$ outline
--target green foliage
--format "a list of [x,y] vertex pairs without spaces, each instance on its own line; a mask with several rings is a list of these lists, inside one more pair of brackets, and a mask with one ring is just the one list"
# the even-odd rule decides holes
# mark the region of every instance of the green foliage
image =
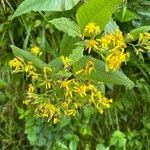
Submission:
[[133,12],[131,10],[127,9],[123,8],[125,9],[122,9],[118,12],[115,14],[115,19],[120,22],[127,22],[132,20],[136,18],[137,18]]
[[[148,51],[144,51],[142,62],[135,53],[133,47],[137,42],[140,33],[150,31],[149,23],[150,5],[150,1],[146,0],[130,0],[123,6],[127,11],[122,11],[122,5],[114,15],[111,14],[116,10],[118,2],[114,5],[114,1],[109,1],[107,6],[100,8],[103,4],[104,0],[88,0],[82,5],[76,5],[80,1],[71,0],[65,1],[59,0],[51,1],[46,0],[32,1],[26,0],[19,6],[20,0],[6,1],[2,0],[0,11],[0,62],[0,149],[20,150],[33,149],[38,150],[42,149],[63,150],[85,150],[119,150],[123,149],[130,150],[146,150],[150,148],[150,103],[149,99],[150,95],[150,86],[149,61],[150,57]],[[80,29],[82,32],[86,24],[92,21],[97,22],[104,30],[104,34],[113,33],[118,28],[122,30],[124,34],[132,32],[126,35],[126,41],[129,42],[126,49],[130,51],[130,59],[127,64],[122,66],[122,71],[105,72],[105,64],[99,60],[99,56],[94,52],[91,54],[94,58],[96,70],[93,70],[90,75],[85,76],[81,73],[77,76],[92,80],[101,90],[103,94],[114,99],[110,109],[106,110],[102,116],[98,113],[94,106],[90,106],[82,110],[74,118],[68,117],[63,117],[58,124],[47,123],[45,119],[34,117],[30,113],[29,108],[24,105],[23,101],[28,84],[27,81],[22,73],[16,74],[12,73],[7,63],[13,58],[13,54],[20,57],[26,61],[31,61],[37,67],[39,72],[46,66],[55,70],[55,75],[59,78],[73,78],[75,72],[85,67],[86,62],[89,57],[87,53],[84,49],[82,43],[86,37],[71,37],[65,34],[54,28],[48,21],[60,17],[70,18],[70,20],[75,20],[75,11]],[[72,72],[62,70],[63,64],[60,56],[67,56],[73,60],[73,66],[69,68]],[[39,44],[42,49],[43,55],[38,58],[27,51],[29,47],[38,46]],[[26,15],[16,18],[11,22],[7,19],[18,6],[13,18],[31,11],[39,11],[40,13],[31,12],[30,16]],[[132,89],[125,88],[133,86],[132,80],[135,85]],[[102,82],[107,82],[107,84],[102,83],[98,85],[97,81]],[[76,6],[72,11],[63,11],[70,9]],[[10,45],[17,45],[12,47],[13,51],[10,50]],[[105,16],[109,10],[109,17]],[[62,91],[57,93],[62,96]],[[138,16],[134,18],[132,13]],[[60,13],[50,11],[61,11]],[[42,90],[37,89],[40,94]],[[51,12],[40,12],[42,11],[49,11]],[[50,5],[54,3],[58,5]],[[111,21],[110,16],[112,16]]]
[[75,37],[80,37],[81,35],[80,29],[77,24],[73,21],[72,21],[68,18],[67,18],[61,17],[63,18],[54,19],[49,22],[52,23],[55,27],[61,31],[62,31],[70,36]]
[[115,21],[112,20],[114,19],[110,19],[110,20],[106,25],[105,29],[104,30],[105,32],[111,34],[115,32],[115,31],[119,29],[119,28]]
[[17,9],[13,15],[12,19],[26,13],[33,11],[63,11],[72,9],[79,1],[80,0],[43,0],[45,1],[41,0],[38,0],[38,2],[35,0],[25,0],[25,1],[21,3],[21,4]]
[[[79,77],[80,76],[84,78],[89,78],[99,82],[101,82],[115,84],[124,85],[128,87],[128,88],[132,88],[134,86],[133,82],[126,77],[121,71],[118,71],[106,72],[105,65],[105,63],[99,60],[94,59],[96,60],[94,60],[95,64],[95,70],[92,71],[90,75],[85,75],[81,74],[81,76],[79,73]],[[83,69],[86,64],[87,61],[91,59],[91,57],[88,57],[84,56],[83,58],[79,60],[79,63],[78,61],[74,68],[75,72],[78,70]]]
[[124,133],[123,133],[120,131],[115,131],[112,135],[110,142],[110,146],[116,145],[118,148],[122,148],[125,147],[126,143],[126,139]]
[[60,48],[60,53],[59,51],[60,55],[69,56],[72,52],[72,50],[76,47],[75,43],[76,43],[80,40],[78,38],[74,38],[69,36],[65,34],[64,35],[62,41],[61,39]]
[[86,1],[88,2],[84,4],[78,9],[76,16],[78,24],[81,29],[82,32],[85,27],[89,22],[93,22],[99,25],[101,29],[102,30],[108,22],[110,19],[113,13],[116,9],[119,4],[120,4],[121,0],[110,0],[112,1],[108,0],[88,0],[90,1]]
[[138,28],[137,28],[130,31],[130,33],[126,35],[126,41],[129,42],[135,41],[139,38],[139,34],[145,32],[150,31],[150,26],[143,26]]
[[37,68],[42,69],[45,65],[46,67],[46,64],[35,56],[30,53],[18,48],[15,46],[11,45],[11,47],[13,50],[14,55],[17,57],[19,57],[26,60],[27,61],[32,62]]

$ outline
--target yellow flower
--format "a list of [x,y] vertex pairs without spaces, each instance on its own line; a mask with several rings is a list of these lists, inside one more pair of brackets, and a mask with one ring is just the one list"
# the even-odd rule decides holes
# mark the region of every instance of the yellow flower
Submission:
[[38,74],[34,72],[30,72],[30,73],[32,80],[38,80],[39,76]]
[[65,70],[66,69],[70,67],[71,65],[72,60],[71,59],[67,57],[61,56],[61,59],[64,65]]
[[108,71],[110,69],[111,70],[115,70],[120,68],[122,62],[123,62],[129,57],[129,53],[127,52],[128,53],[124,53],[120,51],[115,51],[113,52],[107,56],[105,60],[107,65]]
[[15,71],[22,71],[24,67],[24,64],[22,59],[20,58],[15,58],[9,62],[9,64],[13,69],[14,67]]
[[67,111],[67,115],[71,116],[75,116],[77,112],[75,109],[71,109]]
[[58,120],[59,122],[57,115],[56,118],[55,116],[53,120],[54,124],[58,123]]
[[51,80],[45,80],[44,82],[46,89],[50,89],[51,87]]
[[100,114],[103,114],[104,112],[102,108],[98,108],[97,110],[98,110]]
[[114,33],[113,38],[113,42],[114,46],[116,46],[122,48],[122,49],[126,47],[125,41],[121,31],[118,30]]
[[92,71],[95,70],[94,65],[95,63],[93,59],[89,60],[84,68],[74,73],[79,74],[83,72],[87,74],[91,74]]
[[88,23],[90,24],[86,25],[85,29],[83,30],[89,34],[91,34],[96,35],[100,33],[100,29],[99,26],[98,26],[94,23]]
[[32,62],[28,62],[25,66],[25,72],[30,74],[32,72],[36,71],[36,69],[33,65]]
[[31,84],[29,84],[28,87],[28,92],[33,93],[35,89],[33,85]]
[[34,47],[32,48],[31,49],[31,53],[37,56],[39,55],[39,57],[42,53],[40,48],[38,47]]
[[30,104],[31,100],[29,99],[25,99],[23,102],[23,104],[28,105]]
[[73,91],[78,94],[82,97],[86,96],[86,86],[84,85],[77,85],[79,86],[75,86]]
[[[43,103],[45,104],[38,104],[35,110],[35,112],[36,112],[38,116],[45,118],[45,117],[48,118],[48,122],[52,119],[55,114],[57,116],[58,115],[58,111],[56,107],[52,104],[48,103]],[[56,119],[54,116],[55,120],[54,123],[56,120]]]
[[107,47],[111,44],[113,37],[113,36],[108,34],[108,35],[105,36],[100,39],[96,40],[99,41],[101,42],[101,47],[104,48],[109,48]]
[[91,74],[91,72],[95,69],[94,66],[95,63],[93,59],[92,59],[90,60],[89,60],[85,67],[85,72],[89,74]]
[[87,86],[87,90],[91,91],[95,93],[97,92],[97,91],[96,87],[92,84],[90,84]]
[[73,81],[74,80],[64,80],[62,81],[61,82],[60,87],[63,88],[61,87],[65,88],[65,93],[66,91],[65,96],[65,97],[69,96],[72,97],[72,91],[71,87],[70,87]]
[[93,48],[96,49],[98,49],[98,42],[96,40],[92,39],[88,40],[86,49],[88,49],[88,53],[90,53]]

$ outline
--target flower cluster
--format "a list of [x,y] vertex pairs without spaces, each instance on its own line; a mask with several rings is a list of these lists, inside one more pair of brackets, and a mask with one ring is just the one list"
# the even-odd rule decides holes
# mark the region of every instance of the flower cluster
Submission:
[[[115,70],[120,68],[121,64],[127,60],[129,56],[129,53],[127,52],[125,52],[126,44],[123,36],[121,31],[117,30],[117,31],[111,34],[101,35],[101,38],[96,38],[95,36],[96,36],[98,32],[93,32],[98,28],[95,23],[89,23],[85,28],[84,32],[85,31],[88,33],[92,32],[93,34],[93,35],[91,35],[89,40],[87,40],[87,42],[86,51],[87,49],[89,54],[92,50],[93,50],[100,54],[105,62],[106,62],[106,69],[109,70]],[[95,35],[94,34],[95,33]]]
[[33,81],[34,80],[37,80],[38,78],[38,74],[36,69],[32,63],[33,62],[24,63],[26,62],[22,59],[18,57],[16,58],[15,58],[9,62],[9,64],[14,70],[14,72],[25,72],[27,77],[31,77]]
[[[19,58],[14,58],[10,63],[11,67],[16,70],[20,70],[25,73],[27,78],[32,77],[29,84],[26,87],[26,97],[23,102],[29,109],[35,115],[39,117],[44,118],[49,122],[57,123],[63,117],[72,117],[77,115],[82,110],[91,106],[96,110],[102,114],[104,110],[109,108],[113,100],[106,98],[99,87],[98,83],[95,84],[94,82],[85,78],[78,77],[80,73],[89,75],[95,70],[94,65],[94,59],[87,60],[85,67],[77,72],[73,73],[73,76],[69,77],[59,77],[53,72],[52,68],[44,67],[42,71],[37,72],[36,67],[30,62],[26,62]],[[67,57],[60,57],[64,65],[63,70],[69,72],[68,67],[71,67],[72,60]],[[36,80],[33,77],[36,73],[38,80]]]
[[141,48],[142,46],[142,49],[147,50],[148,50],[149,53],[150,51],[150,33],[146,32],[142,33],[140,33],[139,37],[138,46],[139,44]]

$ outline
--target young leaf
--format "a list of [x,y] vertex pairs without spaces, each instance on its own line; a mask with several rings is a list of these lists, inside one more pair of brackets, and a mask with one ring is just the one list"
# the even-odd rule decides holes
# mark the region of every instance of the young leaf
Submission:
[[29,61],[33,63],[33,65],[34,65],[40,69],[43,69],[44,66],[46,66],[46,64],[35,56],[30,53],[23,50],[13,45],[11,45],[11,47],[15,56],[18,57],[19,57],[26,60],[27,61]]
[[121,1],[122,0],[89,0],[89,1],[81,6],[78,10],[76,16],[79,27],[80,25],[81,31],[82,31],[89,22],[93,22],[99,25],[101,29],[102,30],[108,22],[110,19],[113,13],[116,9],[118,5]]
[[23,1],[19,7],[18,7],[13,16],[12,19],[26,13],[33,11],[63,11],[72,9],[80,0],[37,0],[39,1],[35,0],[27,0]]
[[[95,69],[90,73],[92,74],[87,74],[83,73],[79,74],[80,77],[85,78],[92,79],[96,81],[101,82],[115,84],[127,86],[128,88],[132,88],[134,85],[132,81],[128,78],[126,76],[124,73],[118,70],[114,71],[106,72],[105,65],[105,63],[99,60],[95,59],[95,63],[94,67]],[[75,73],[76,72],[84,68],[89,60],[92,58],[90,57],[85,56],[79,60],[74,66],[73,68]],[[93,57],[92,59],[94,59]]]
[[75,37],[80,37],[81,36],[81,32],[80,29],[76,23],[68,18],[65,18],[63,17],[61,18],[54,19],[48,22],[52,23],[57,29],[60,29],[58,30],[62,31],[70,36]]

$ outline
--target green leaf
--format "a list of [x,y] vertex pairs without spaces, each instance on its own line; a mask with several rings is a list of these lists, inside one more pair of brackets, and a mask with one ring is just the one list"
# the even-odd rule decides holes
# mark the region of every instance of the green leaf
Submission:
[[70,78],[69,77],[73,75],[71,72],[68,72],[63,70],[59,70],[56,74],[56,76],[66,77]]
[[109,147],[106,148],[103,144],[99,144],[96,146],[96,150],[109,150]]
[[60,53],[59,51],[60,55],[67,56],[69,56],[72,52],[72,50],[76,47],[75,42],[76,44],[79,40],[80,39],[76,37],[76,38],[71,37],[66,34],[64,34],[63,38],[60,45]]
[[140,33],[146,32],[150,31],[150,25],[146,26],[143,26],[130,31],[130,33],[128,33],[125,37],[126,42],[130,42],[138,40]]
[[[99,60],[95,59],[94,62],[95,60],[95,67],[94,72],[93,70],[89,76],[89,74],[85,74],[83,73],[79,74],[80,77],[85,78],[92,79],[96,81],[101,82],[115,84],[127,86],[128,88],[132,88],[134,85],[132,81],[128,78],[126,76],[122,71],[118,70],[114,71],[106,72],[105,65],[105,63]],[[74,66],[73,68],[75,72],[76,72],[82,69],[86,66],[87,62],[92,58],[93,60],[94,58],[86,56],[85,56],[77,62]]]
[[55,59],[54,59],[47,64],[47,67],[49,67],[55,70],[55,71],[59,71],[63,66],[63,65],[62,61],[60,57],[59,57]]
[[137,18],[135,14],[130,10],[129,9],[125,9],[125,13],[123,9],[120,10],[120,11],[115,14],[115,19],[120,22],[127,22],[132,20],[136,18]]
[[69,55],[69,57],[72,61],[72,65],[73,64],[83,57],[83,55],[84,47],[78,46],[74,49],[73,48],[72,54]]
[[[83,57],[83,54],[84,48],[80,46],[77,46],[76,48],[72,50],[72,54],[69,55],[69,57],[72,61],[72,65],[73,64],[79,60],[79,59]],[[47,64],[47,66],[52,68],[56,71],[58,71],[63,67],[63,63],[60,57],[59,57],[55,59],[54,59],[50,62]]]
[[122,0],[89,0],[89,1],[81,6],[78,10],[76,16],[78,24],[80,27],[82,31],[89,22],[93,22],[99,25],[101,29],[102,30],[108,22],[110,19],[113,13],[116,9],[118,5],[121,1]]
[[127,141],[124,133],[118,130],[116,130],[112,135],[110,141],[110,145],[115,145],[119,147],[120,148],[125,146],[126,142]]
[[0,79],[0,89],[4,88],[8,85],[7,84],[4,80]]
[[77,150],[77,147],[79,140],[78,136],[74,135],[69,144],[69,146],[70,150]]
[[112,17],[109,22],[107,24],[104,30],[106,33],[111,34],[115,32],[115,31],[119,29],[119,28],[115,21],[113,21]]
[[81,32],[80,29],[76,23],[68,18],[65,18],[63,17],[61,18],[54,19],[48,22],[52,23],[57,29],[60,29],[58,30],[62,31],[70,36],[75,37],[80,37],[81,36]]
[[15,56],[18,57],[19,57],[27,61],[29,61],[33,63],[33,65],[40,69],[43,69],[44,66],[46,66],[46,64],[35,56],[30,53],[23,50],[13,45],[11,45],[11,47]]
[[21,3],[21,4],[17,9],[12,17],[12,19],[26,13],[33,11],[63,11],[72,9],[80,0],[37,0],[39,1],[35,0],[26,0]]

